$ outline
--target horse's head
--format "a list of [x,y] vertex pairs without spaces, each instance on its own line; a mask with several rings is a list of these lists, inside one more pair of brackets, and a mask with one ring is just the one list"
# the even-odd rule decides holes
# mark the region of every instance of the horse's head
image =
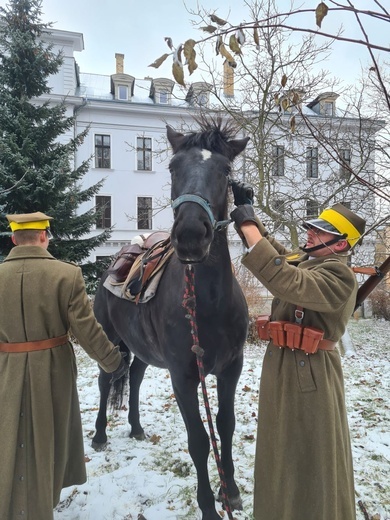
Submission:
[[227,194],[231,164],[235,157],[245,149],[249,138],[234,139],[236,132],[230,123],[223,125],[221,119],[197,121],[200,125],[200,132],[196,133],[182,134],[167,126],[167,136],[172,148],[174,155],[170,162],[172,206],[174,210],[174,223],[172,228],[171,237],[176,254],[180,261],[184,263],[194,263],[201,262],[207,257],[214,233],[221,225],[227,225]]

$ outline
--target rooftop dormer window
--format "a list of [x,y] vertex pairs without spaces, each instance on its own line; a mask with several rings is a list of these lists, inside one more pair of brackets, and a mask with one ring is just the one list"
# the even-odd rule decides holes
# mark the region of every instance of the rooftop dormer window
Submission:
[[117,90],[118,94],[118,99],[121,100],[127,100],[129,99],[128,92],[128,86],[126,85],[122,85],[118,84]]
[[162,104],[170,104],[174,85],[174,81],[166,78],[151,79],[151,84],[149,96],[155,103]]

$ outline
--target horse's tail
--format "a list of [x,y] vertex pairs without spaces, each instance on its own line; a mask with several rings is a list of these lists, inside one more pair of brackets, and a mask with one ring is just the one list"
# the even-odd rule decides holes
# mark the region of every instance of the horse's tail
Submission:
[[[123,407],[124,399],[127,396],[129,383],[129,371],[127,371],[122,377],[114,382],[111,386],[108,399],[108,405],[111,410],[119,410]],[[125,360],[130,367],[130,353],[125,346],[121,346],[121,351],[126,352]]]
[[124,398],[125,398],[127,394],[129,378],[129,374],[127,373],[121,378],[114,382],[111,386],[108,399],[108,405],[111,410],[120,410],[124,402]]

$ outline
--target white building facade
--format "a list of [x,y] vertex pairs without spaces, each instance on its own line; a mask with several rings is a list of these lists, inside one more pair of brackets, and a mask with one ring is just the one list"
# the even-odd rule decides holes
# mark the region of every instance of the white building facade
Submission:
[[[48,97],[55,103],[65,97],[69,115],[75,115],[74,135],[78,134],[88,128],[88,134],[74,157],[76,166],[91,157],[89,170],[83,179],[84,188],[93,185],[104,178],[104,184],[99,194],[79,208],[81,213],[95,206],[103,210],[99,225],[91,232],[98,235],[103,228],[112,227],[112,234],[109,241],[93,251],[89,259],[93,261],[101,257],[113,255],[137,235],[170,228],[172,223],[172,211],[170,205],[170,178],[168,167],[171,154],[166,138],[166,124],[184,132],[193,126],[193,116],[197,114],[200,106],[204,109],[208,101],[207,84],[194,83],[187,92],[169,78],[147,78],[139,80],[126,73],[123,54],[115,54],[115,69],[110,76],[79,72],[75,55],[84,49],[82,33],[52,30],[49,40],[54,43],[54,51],[62,50],[65,62],[58,74],[50,79],[51,93]],[[314,139],[308,136],[306,142],[292,142],[291,138],[281,137],[280,142],[271,152],[274,161],[272,186],[275,193],[275,207],[283,202],[283,194],[291,193],[291,184],[287,182],[289,174],[302,176],[300,182],[307,190],[320,176],[326,190],[326,180],[340,172],[340,166],[330,156],[323,158]],[[347,127],[349,136],[356,130],[362,131],[360,123],[352,119],[337,120],[335,106],[337,95],[326,93],[304,107],[304,114],[312,121],[333,126],[339,132]],[[298,192],[289,209],[297,218],[304,218],[320,209],[316,200],[302,202]],[[368,221],[374,213],[374,198],[367,195],[367,191],[357,188],[356,199],[366,198],[365,205]],[[359,161],[359,156],[352,151],[350,136],[344,150],[346,164],[353,166],[353,161]],[[242,251],[241,242],[231,229],[232,258],[239,257]],[[287,159],[286,149],[291,145],[299,149],[300,161]],[[374,163],[371,159],[365,166],[368,178],[373,181]],[[275,230],[279,239],[286,239],[282,225]],[[346,201],[354,210],[354,200]],[[292,115],[285,111],[286,122]],[[297,124],[303,124],[297,115]],[[320,169],[321,161],[326,165]],[[374,133],[372,128],[366,131]]]

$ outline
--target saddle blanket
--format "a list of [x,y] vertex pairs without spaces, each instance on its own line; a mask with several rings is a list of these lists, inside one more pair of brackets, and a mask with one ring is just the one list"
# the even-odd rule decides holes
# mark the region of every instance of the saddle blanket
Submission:
[[160,269],[150,280],[147,285],[146,289],[140,294],[136,295],[131,295],[127,287],[126,281],[121,283],[116,282],[113,277],[109,275],[103,284],[103,286],[113,294],[118,297],[136,303],[145,303],[155,296],[159,283],[161,277],[163,273],[163,269]]

